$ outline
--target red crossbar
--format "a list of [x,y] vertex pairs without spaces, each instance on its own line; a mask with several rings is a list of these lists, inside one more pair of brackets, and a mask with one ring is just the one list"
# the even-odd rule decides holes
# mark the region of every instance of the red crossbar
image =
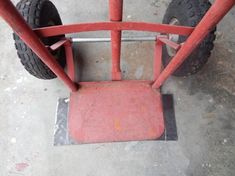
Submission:
[[124,30],[142,31],[151,32],[157,32],[162,33],[177,34],[181,35],[186,36],[190,35],[194,29],[193,27],[179,26],[170,25],[164,24],[153,23],[137,22],[98,22],[94,23],[87,23],[75,24],[63,25],[46,27],[34,29],[34,32],[40,37],[48,37],[60,35],[65,34],[82,32],[97,31],[106,31],[119,30],[117,31]]

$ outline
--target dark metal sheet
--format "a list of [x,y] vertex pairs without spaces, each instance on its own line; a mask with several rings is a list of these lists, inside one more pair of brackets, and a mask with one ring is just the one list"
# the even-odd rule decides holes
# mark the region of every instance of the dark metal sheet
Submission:
[[[54,144],[55,146],[68,145],[74,145],[79,144],[75,142],[69,137],[68,128],[68,117],[67,119],[68,107],[69,99],[67,98],[60,98],[58,101],[56,115],[55,127],[54,138]],[[169,141],[178,139],[176,121],[175,117],[174,106],[173,95],[162,95],[163,107],[164,111],[165,131],[161,138],[157,140],[160,140]]]

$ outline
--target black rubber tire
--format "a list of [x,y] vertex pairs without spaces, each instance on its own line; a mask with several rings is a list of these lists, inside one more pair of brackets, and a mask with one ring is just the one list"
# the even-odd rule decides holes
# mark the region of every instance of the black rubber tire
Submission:
[[[163,23],[165,24],[169,24],[172,19],[173,18],[177,18],[181,26],[188,26],[195,27],[200,21],[208,10],[210,8],[211,4],[208,0],[172,0],[167,9],[165,15],[163,19]],[[216,29],[215,27],[201,43],[183,63],[173,74],[173,75],[178,76],[188,76],[197,73],[207,62],[211,54],[211,50],[213,49],[214,45],[213,43],[215,39],[215,33]],[[173,58],[168,54],[166,46],[164,46],[163,49],[163,64],[165,68],[171,60]],[[181,36],[179,38],[179,43],[182,43],[186,41],[187,37]]]
[[[61,19],[56,8],[53,3],[48,0],[21,0],[16,6],[18,10],[24,18],[31,28],[36,28],[62,24]],[[18,36],[14,32],[13,36],[15,41],[15,46],[17,50],[18,57],[20,58],[21,62],[27,71],[32,75],[40,79],[52,79],[57,77],[40,59]],[[59,64],[64,68],[65,66],[65,51],[63,47],[56,51],[52,52],[56,59]],[[62,36],[58,36],[42,39],[42,42],[46,45],[51,45],[55,43],[66,36],[63,35]]]

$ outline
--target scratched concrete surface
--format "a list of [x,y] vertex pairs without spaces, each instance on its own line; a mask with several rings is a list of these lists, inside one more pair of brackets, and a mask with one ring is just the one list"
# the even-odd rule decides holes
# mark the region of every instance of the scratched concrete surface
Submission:
[[[56,105],[58,97],[68,97],[68,91],[59,80],[47,81],[38,80],[28,74],[21,65],[15,51],[10,29],[1,18],[0,23],[0,135],[0,175],[5,176],[78,176],[155,176],[233,176],[235,172],[235,50],[235,7],[230,12],[218,26],[217,39],[215,43],[215,48],[209,62],[199,74],[186,78],[179,78],[171,77],[163,87],[163,92],[174,94],[179,140],[175,142],[137,142],[55,147],[53,145],[53,136]],[[75,46],[76,56],[80,55],[79,63],[81,67],[79,79],[88,81],[95,80],[109,80],[110,53],[108,44],[82,44]],[[152,74],[153,43],[129,43],[123,45],[122,62],[122,67],[125,79],[150,79]],[[107,0],[83,0],[77,1],[73,0],[53,1],[58,8],[64,23],[95,21],[108,20]],[[124,19],[129,21],[136,20],[154,22],[160,22],[169,1],[161,0],[125,0]],[[78,36],[107,36],[107,33],[83,33]],[[124,35],[154,35],[145,33],[124,32]]]

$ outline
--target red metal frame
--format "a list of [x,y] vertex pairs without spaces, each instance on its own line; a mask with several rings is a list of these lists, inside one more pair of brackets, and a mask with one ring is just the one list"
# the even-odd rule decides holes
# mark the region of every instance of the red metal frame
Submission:
[[[182,35],[189,35],[188,39],[182,46],[169,64],[158,77],[154,76],[156,80],[152,88],[159,88],[164,82],[180,65],[187,57],[199,44],[209,32],[226,14],[235,4],[235,0],[216,0],[215,2],[201,21],[195,28],[189,27],[165,25],[163,24],[158,24],[135,22],[122,22],[122,12],[123,0],[109,0],[110,16],[111,22],[87,23],[83,24],[65,25],[48,27],[32,30],[26,23],[14,6],[9,0],[0,0],[0,14],[19,36],[42,60],[72,91],[76,91],[78,87],[67,75],[57,62],[55,60],[46,47],[40,41],[39,37],[46,37],[69,33],[103,30],[111,30],[112,46],[112,80],[121,80],[120,60],[121,46],[121,30],[132,30],[156,32],[167,33],[172,33]],[[168,42],[160,41],[166,44],[171,44]],[[67,55],[71,58],[71,53]],[[160,46],[156,44],[157,48]],[[66,46],[68,52],[68,45],[67,47]]]
[[[32,30],[19,13],[10,0],[0,0],[0,15],[12,28],[17,34],[39,57],[72,91],[71,96],[69,119],[70,133],[74,138],[81,142],[98,142],[136,140],[151,139],[157,138],[163,133],[164,129],[163,115],[161,97],[159,88],[164,82],[183,62],[213,28],[226,14],[235,5],[235,0],[216,0],[199,24],[195,28],[182,26],[175,26],[163,24],[136,22],[122,22],[123,0],[109,0],[110,16],[110,22],[87,23],[46,27]],[[46,46],[41,42],[40,38],[60,35],[65,34],[92,31],[98,31],[105,30],[111,31],[112,61],[112,82],[96,83],[80,83],[80,90],[75,82],[75,76],[72,47],[70,39],[64,39],[50,46]],[[180,35],[189,36],[185,43],[181,44],[177,44],[169,40],[166,35],[162,35],[156,36],[154,63],[154,76],[153,81],[137,82],[125,81],[121,83],[120,55],[121,57],[121,38],[123,30],[133,30],[176,34]],[[162,71],[161,63],[162,53],[162,47],[166,44],[178,51],[166,68]],[[66,47],[65,48],[68,73],[66,73],[50,52],[50,50],[55,50],[62,46]],[[90,113],[88,117],[86,113]]]

